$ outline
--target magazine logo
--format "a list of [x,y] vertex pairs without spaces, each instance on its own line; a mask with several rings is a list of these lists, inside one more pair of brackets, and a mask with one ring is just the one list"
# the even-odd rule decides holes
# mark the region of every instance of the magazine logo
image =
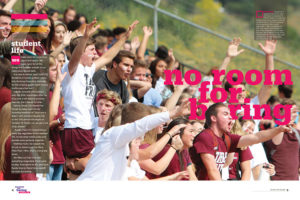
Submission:
[[256,11],[256,18],[264,18],[264,13],[274,13],[274,11],[266,11],[258,10],[260,11]]
[[20,194],[28,194],[32,193],[23,186],[16,186],[14,187],[16,188],[11,191],[15,191],[19,193]]

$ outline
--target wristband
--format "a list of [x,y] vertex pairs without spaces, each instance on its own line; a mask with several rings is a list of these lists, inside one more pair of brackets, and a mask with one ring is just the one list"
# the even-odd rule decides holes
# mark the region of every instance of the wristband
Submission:
[[167,134],[171,137],[169,138],[172,139],[172,137],[170,133],[169,132],[165,133]]

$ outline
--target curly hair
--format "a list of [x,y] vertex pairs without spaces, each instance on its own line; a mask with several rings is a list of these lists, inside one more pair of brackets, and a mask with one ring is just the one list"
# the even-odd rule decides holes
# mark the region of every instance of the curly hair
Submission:
[[105,89],[102,90],[97,93],[96,103],[98,103],[100,99],[105,99],[112,102],[115,106],[116,105],[122,104],[122,101],[120,97],[116,92]]

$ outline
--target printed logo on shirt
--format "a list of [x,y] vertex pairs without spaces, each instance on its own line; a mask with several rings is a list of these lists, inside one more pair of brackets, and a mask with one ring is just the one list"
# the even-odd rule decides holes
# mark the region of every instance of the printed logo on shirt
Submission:
[[225,163],[227,156],[227,152],[216,152],[216,158],[215,158],[218,170],[221,171]]
[[95,94],[95,86],[93,82],[91,77],[87,74],[85,72],[84,77],[86,82],[85,95],[87,98],[92,99],[93,99],[93,98]]

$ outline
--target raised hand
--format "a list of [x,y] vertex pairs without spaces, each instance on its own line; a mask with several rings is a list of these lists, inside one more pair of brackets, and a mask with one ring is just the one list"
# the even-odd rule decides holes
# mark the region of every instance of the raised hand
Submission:
[[292,133],[292,129],[290,125],[281,125],[280,127],[279,125],[280,132]]
[[37,14],[38,13],[43,9],[46,4],[48,0],[37,0],[35,1],[34,10]]
[[135,36],[131,42],[131,48],[136,50],[140,45],[139,37],[137,35],[136,38]]
[[181,116],[185,116],[190,114],[190,110],[189,109],[190,105],[189,100],[184,100],[186,101],[183,101],[181,105],[176,107],[176,109],[174,109],[170,111],[169,110],[170,116],[170,118],[176,118]]
[[289,124],[292,125],[294,125],[294,123],[298,115],[299,110],[298,109],[296,105],[292,105],[294,106],[291,108],[291,119]]
[[151,36],[153,32],[151,27],[149,26],[150,27],[144,26],[143,29],[144,35],[148,37],[150,37]]
[[184,128],[188,125],[184,124],[180,124],[175,126],[170,130],[168,132],[172,137],[179,133],[181,128]]
[[130,36],[132,32],[135,28],[136,26],[139,22],[138,20],[135,20],[129,27],[127,30],[127,32],[125,34],[126,38],[128,39]]
[[266,55],[273,55],[275,52],[276,48],[277,40],[266,40],[265,43],[265,45],[261,45],[263,44],[259,43],[260,48],[263,50]]
[[230,43],[227,50],[227,56],[233,58],[231,57],[235,57],[237,56],[243,52],[244,52],[244,49],[238,50],[239,44],[240,46],[241,39],[239,38],[234,38]]
[[61,72],[61,67],[59,63],[57,61],[57,71],[56,82],[62,83],[62,82],[67,74],[67,73],[66,71],[63,75]]
[[94,19],[91,23],[86,25],[86,28],[84,33],[84,37],[88,38],[92,36],[95,31],[101,26],[99,25],[95,26],[95,25],[97,22],[96,18],[94,18]]
[[183,84],[181,85],[175,85],[174,88],[174,92],[177,91],[183,92],[188,86],[189,88],[189,83],[188,85],[184,79],[182,80]]
[[175,57],[173,53],[173,49],[169,49],[168,51],[168,55],[171,59],[174,63],[176,61]]
[[177,135],[172,138],[172,142],[171,146],[172,146],[177,150],[178,150],[182,149],[183,145],[183,143],[179,135]]
[[69,31],[67,31],[64,36],[63,43],[64,46],[68,46],[69,45],[73,35],[73,32]]

